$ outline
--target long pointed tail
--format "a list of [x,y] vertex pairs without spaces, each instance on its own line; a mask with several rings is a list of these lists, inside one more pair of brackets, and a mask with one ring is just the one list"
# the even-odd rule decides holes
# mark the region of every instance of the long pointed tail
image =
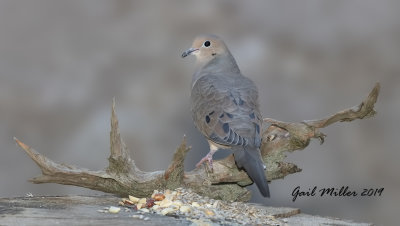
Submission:
[[255,148],[256,149],[248,149],[238,150],[234,152],[234,155],[236,163],[239,168],[244,168],[249,176],[257,186],[259,190],[264,197],[270,197],[270,194],[267,179],[265,174],[263,161],[262,161],[260,157],[259,150]]

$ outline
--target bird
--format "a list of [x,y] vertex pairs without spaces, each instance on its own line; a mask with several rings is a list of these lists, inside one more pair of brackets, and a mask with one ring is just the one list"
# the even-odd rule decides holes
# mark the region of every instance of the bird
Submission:
[[191,97],[190,97],[192,116],[195,126],[207,140],[209,145],[210,152],[195,165],[199,168],[205,161],[212,169],[213,155],[218,149],[228,149],[232,151],[234,156],[235,162],[239,169],[244,169],[248,175],[257,186],[261,194],[265,197],[270,197],[268,182],[265,173],[266,167],[261,157],[260,151],[261,139],[260,131],[262,123],[262,117],[259,109],[258,94],[257,88],[253,81],[242,75],[234,58],[226,45],[222,39],[215,35],[200,35],[195,38],[191,47],[182,53],[182,58],[192,55],[196,56],[196,67],[195,72],[192,77],[191,88]]

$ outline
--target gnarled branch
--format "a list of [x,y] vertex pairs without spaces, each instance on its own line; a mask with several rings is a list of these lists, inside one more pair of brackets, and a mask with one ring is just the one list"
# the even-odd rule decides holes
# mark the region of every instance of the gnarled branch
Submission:
[[[40,168],[42,172],[41,176],[31,179],[32,183],[54,183],[78,186],[125,196],[129,194],[139,197],[149,196],[156,189],[173,189],[181,186],[190,188],[198,193],[216,199],[246,201],[250,199],[251,193],[244,187],[252,183],[245,172],[237,168],[232,155],[221,160],[213,161],[213,172],[209,172],[205,166],[184,173],[184,161],[186,153],[191,149],[187,147],[185,137],[174,154],[172,162],[165,171],[145,172],[141,171],[130,157],[129,152],[120,135],[117,117],[115,111],[115,100],[113,100],[111,118],[110,149],[109,166],[103,171],[92,171],[64,164],[54,162],[15,138],[16,143],[31,157]],[[271,124],[263,133],[261,152],[263,159],[268,167],[266,172],[270,180],[282,178],[289,174],[300,172],[300,168],[291,163],[284,162],[286,150],[290,152],[303,149],[308,146],[311,138],[318,138],[322,144],[326,135],[318,130],[338,121],[350,121],[372,116],[377,113],[374,108],[379,92],[380,86],[378,82],[367,98],[359,105],[336,113],[324,119],[290,123],[267,118],[263,121]]]

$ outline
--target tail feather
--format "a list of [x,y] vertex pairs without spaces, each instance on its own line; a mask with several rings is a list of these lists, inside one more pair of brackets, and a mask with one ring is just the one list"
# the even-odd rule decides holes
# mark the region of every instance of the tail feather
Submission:
[[239,168],[244,168],[248,175],[253,181],[257,186],[259,190],[264,197],[270,197],[270,194],[267,179],[264,170],[264,166],[263,162],[260,157],[259,150],[257,149],[250,149],[248,150],[244,149],[242,150],[238,150],[234,152],[235,161]]

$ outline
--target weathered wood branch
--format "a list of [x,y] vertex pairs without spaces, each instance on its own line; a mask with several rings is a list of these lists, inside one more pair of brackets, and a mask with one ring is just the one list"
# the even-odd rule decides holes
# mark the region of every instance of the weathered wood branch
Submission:
[[[184,161],[186,154],[190,149],[186,144],[185,137],[174,154],[172,162],[165,171],[145,172],[141,171],[130,157],[129,152],[120,135],[117,117],[115,111],[115,100],[113,100],[111,118],[110,149],[109,166],[103,171],[92,171],[73,166],[54,162],[15,138],[16,143],[23,149],[40,168],[42,172],[41,176],[31,179],[32,183],[54,183],[78,186],[125,196],[129,194],[139,197],[149,196],[156,189],[173,189],[181,186],[190,188],[196,192],[216,199],[246,201],[250,199],[251,193],[244,187],[252,183],[245,172],[237,168],[232,155],[224,159],[215,161],[213,165],[213,172],[209,172],[208,168],[203,166],[188,172],[184,172]],[[373,116],[377,112],[373,109],[379,94],[380,85],[377,83],[367,98],[359,105],[336,113],[323,119],[291,123],[265,118],[264,122],[272,123],[263,133],[261,151],[263,159],[268,167],[266,172],[270,180],[279,179],[302,170],[295,165],[283,161],[286,157],[285,152],[305,149],[312,138],[318,138],[322,144],[326,135],[318,130],[338,121],[350,121]]]

